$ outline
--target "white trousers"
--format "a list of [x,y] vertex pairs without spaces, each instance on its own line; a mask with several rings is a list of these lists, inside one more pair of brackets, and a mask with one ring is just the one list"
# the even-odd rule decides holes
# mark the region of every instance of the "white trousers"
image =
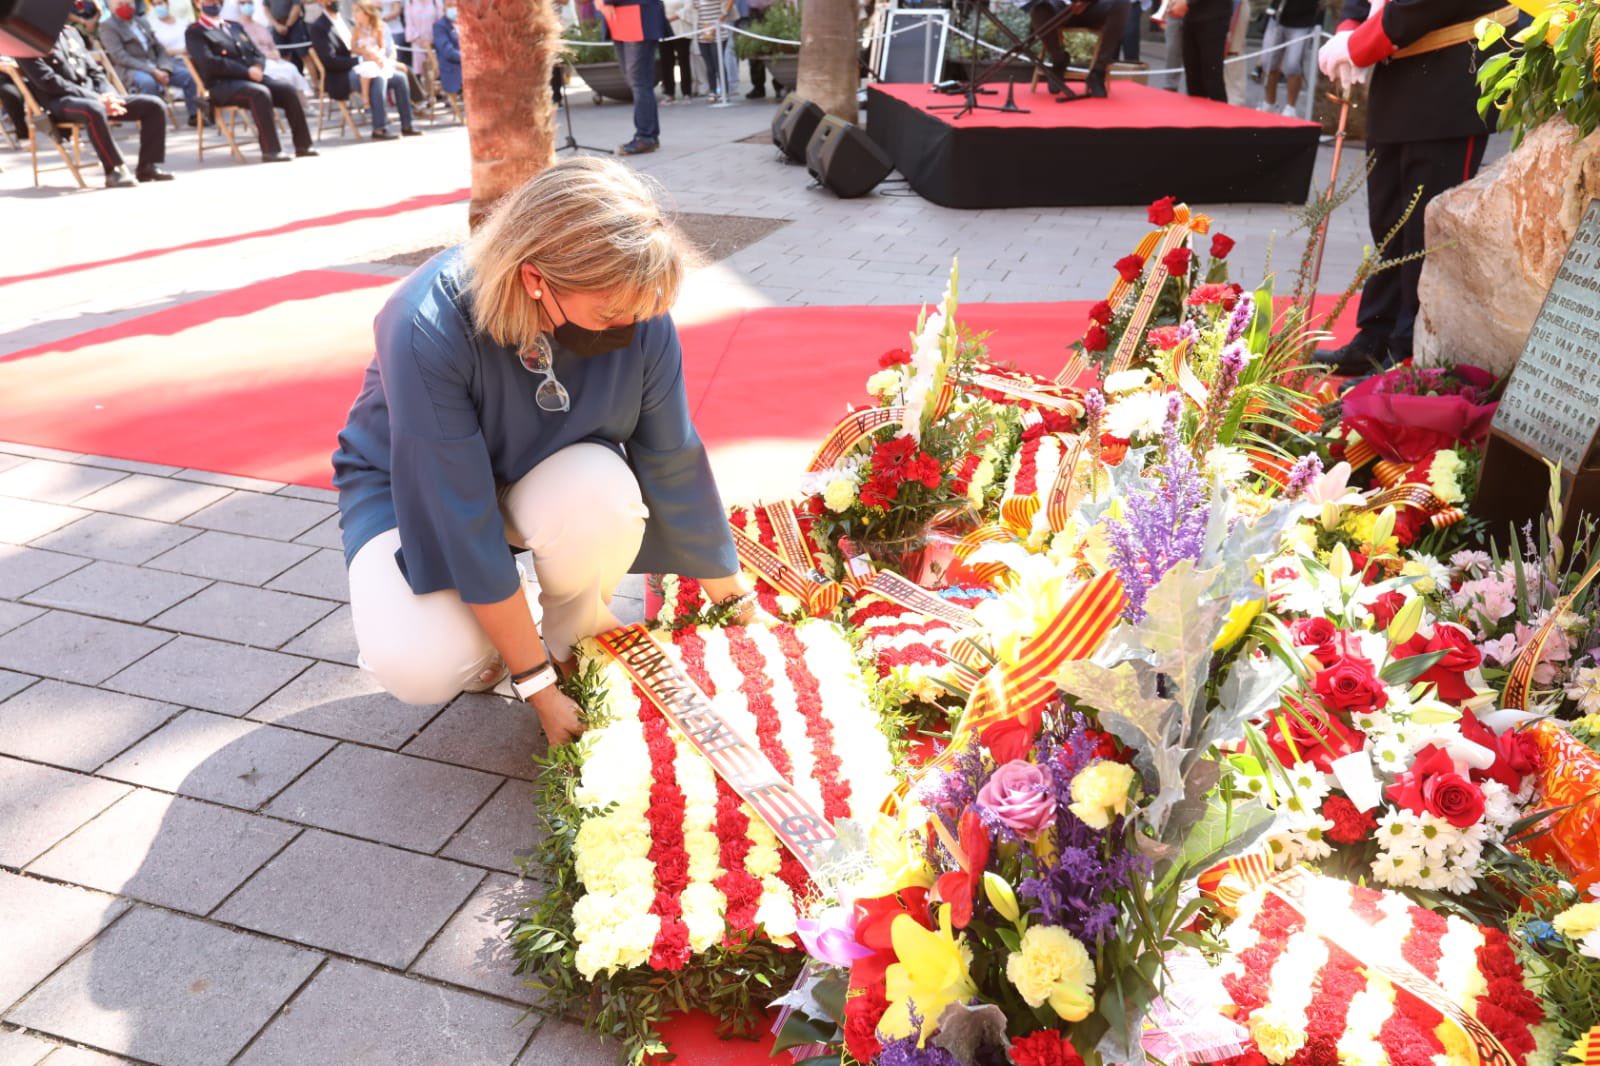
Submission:
[[[603,445],[584,443],[561,450],[500,492],[508,542],[530,550],[537,582],[537,604],[529,602],[551,654],[567,659],[575,642],[618,625],[608,606],[614,590],[638,554],[647,512],[633,474],[624,461]],[[442,703],[454,697],[494,664],[498,654],[472,612],[454,589],[413,594],[394,557],[401,544],[399,531],[392,529],[372,539],[357,552],[349,567],[352,621],[362,660],[384,689],[408,703]]]

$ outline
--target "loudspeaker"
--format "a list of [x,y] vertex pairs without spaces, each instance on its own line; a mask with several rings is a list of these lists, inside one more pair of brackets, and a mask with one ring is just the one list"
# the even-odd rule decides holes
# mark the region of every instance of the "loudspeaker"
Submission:
[[0,0],[0,55],[19,57],[38,57],[49,53],[66,22],[71,0]]
[[813,134],[825,115],[822,109],[814,102],[802,99],[792,92],[785,98],[772,122],[771,128],[773,143],[793,163],[805,163],[807,146]]
[[825,115],[807,145],[806,158],[809,173],[824,186],[842,198],[853,198],[867,194],[889,175],[894,165],[886,151],[867,136],[866,132],[859,127],[833,116]]

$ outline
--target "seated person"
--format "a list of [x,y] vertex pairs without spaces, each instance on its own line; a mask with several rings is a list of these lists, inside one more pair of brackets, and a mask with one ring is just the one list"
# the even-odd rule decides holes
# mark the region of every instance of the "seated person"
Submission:
[[26,141],[28,137],[26,107],[21,91],[13,81],[8,71],[17,69],[15,60],[7,57],[0,57],[0,109],[9,121],[16,138],[20,141]]
[[357,4],[358,27],[354,32],[332,4],[324,4],[324,16],[311,25],[312,42],[327,73],[324,90],[332,99],[345,100],[355,88],[366,92],[372,117],[372,140],[386,140],[396,136],[388,131],[386,100],[391,91],[400,113],[402,132],[405,136],[421,136],[420,131],[413,128],[410,95],[405,75],[393,57],[392,40],[384,47],[387,36],[376,4],[365,2]]
[[77,31],[86,47],[91,52],[102,47],[99,35],[101,12],[95,0],[73,0],[68,9],[68,24]]
[[133,0],[115,0],[112,10],[113,18],[101,27],[100,36],[107,55],[125,87],[138,93],[162,97],[168,85],[174,85],[183,93],[190,127],[196,125],[198,108],[198,93],[188,69],[170,56],[145,19],[135,12]]
[[1107,95],[1106,77],[1109,66],[1116,58],[1130,14],[1130,0],[1019,0],[1018,5],[1028,11],[1035,33],[1059,17],[1064,10],[1071,9],[1071,13],[1050,32],[1045,34],[1042,42],[1050,64],[1048,81],[1052,92],[1058,93],[1057,101],[1071,99],[1077,96],[1067,88],[1065,82],[1068,63],[1060,31],[1071,27],[1098,30],[1099,38],[1087,78],[1086,88],[1088,96],[1103,97]]
[[169,56],[177,56],[186,52],[187,48],[185,36],[189,21],[174,14],[169,0],[159,0],[150,9],[146,19],[146,23]]
[[257,4],[254,0],[241,0],[238,4],[238,22],[265,58],[264,72],[267,77],[290,83],[300,95],[311,95],[311,89],[302,72],[278,50],[272,30],[256,18]]
[[205,0],[200,5],[200,19],[189,26],[186,35],[188,53],[216,105],[248,107],[257,128],[264,163],[288,161],[290,157],[282,151],[273,114],[274,107],[283,111],[290,128],[296,157],[316,156],[300,98],[289,83],[266,76],[265,59],[239,23],[222,21],[220,0]]
[[462,63],[457,24],[457,9],[455,0],[451,0],[444,10],[444,16],[436,21],[433,28],[433,45],[439,73],[439,90],[449,94],[460,94],[462,90]]
[[[160,98],[139,94],[123,96],[114,92],[102,68],[89,53],[77,29],[69,24],[60,32],[50,53],[42,57],[18,59],[18,64],[39,106],[57,121],[81,123],[104,167],[107,188],[136,186],[140,181],[161,181],[173,178],[163,167],[168,108]],[[130,173],[111,134],[110,120],[127,119],[139,122],[140,148],[136,172]]]

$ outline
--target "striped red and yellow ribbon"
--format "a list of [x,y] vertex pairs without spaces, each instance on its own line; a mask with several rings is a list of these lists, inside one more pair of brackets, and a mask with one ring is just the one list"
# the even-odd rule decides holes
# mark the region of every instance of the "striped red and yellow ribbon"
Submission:
[[[1089,368],[1089,361],[1082,352],[1075,351],[1063,369],[1056,375],[1055,380],[1059,385],[1070,386],[1077,382]],[[1119,275],[1106,294],[1106,301],[1113,310],[1119,307],[1135,284],[1124,279]],[[1147,261],[1161,240],[1164,230],[1155,230],[1143,237],[1132,253]]]
[[1595,560],[1569,592],[1556,601],[1541,624],[1534,632],[1514,663],[1503,687],[1500,706],[1505,709],[1527,710],[1534,673],[1541,660],[1543,647],[1564,615],[1569,613],[1577,599],[1600,574],[1600,555]]
[[1047,494],[1045,507],[1047,520],[1053,533],[1058,533],[1066,528],[1076,503],[1075,480],[1085,447],[1084,438],[1080,435],[1062,436],[1061,441],[1064,453]]
[[1185,243],[1189,237],[1189,229],[1186,225],[1172,224],[1166,231],[1153,257],[1143,289],[1107,371],[1107,376],[1126,370],[1131,365],[1133,357],[1144,337],[1145,331],[1161,291],[1170,276],[1164,263],[1165,256]]
[[1567,1054],[1581,1066],[1600,1066],[1600,1024],[1596,1024],[1576,1042]]
[[841,458],[874,433],[889,426],[901,424],[907,414],[904,407],[870,408],[850,412],[826,436],[807,466],[808,473],[831,469]]
[[1197,878],[1196,886],[1202,894],[1216,901],[1225,914],[1232,914],[1242,898],[1268,882],[1276,873],[1274,863],[1265,849],[1256,849],[1216,865]]
[[1379,457],[1375,448],[1363,439],[1357,441],[1346,448],[1344,457],[1353,470],[1358,470]]
[[990,562],[974,564],[969,562],[970,557],[986,544],[1014,542],[1014,536],[1001,527],[988,524],[968,534],[955,546],[953,553],[958,560],[962,561],[975,580],[984,585],[992,585],[1009,569],[1004,563]]

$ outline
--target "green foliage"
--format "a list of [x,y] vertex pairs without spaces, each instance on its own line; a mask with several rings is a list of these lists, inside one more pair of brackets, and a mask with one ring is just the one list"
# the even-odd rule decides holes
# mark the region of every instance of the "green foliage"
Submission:
[[[801,41],[801,14],[797,4],[785,3],[773,3],[747,27],[750,32],[786,41]],[[735,36],[735,53],[739,59],[761,58],[775,55],[798,54],[799,45],[777,44],[740,34]]]
[[1600,94],[1596,90],[1596,60],[1600,53],[1600,25],[1595,4],[1563,0],[1538,15],[1528,27],[1508,37],[1504,26],[1485,20],[1479,24],[1479,49],[1495,53],[1481,62],[1476,76],[1480,92],[1479,111],[1486,116],[1498,110],[1500,130],[1511,130],[1518,144],[1529,130],[1559,115],[1576,127],[1580,138],[1600,127]]
[[[601,44],[566,48],[563,53],[565,60],[575,65],[618,62],[615,50],[610,44]],[[567,41],[603,42],[607,40],[602,22],[598,20],[581,22],[563,31],[563,36]]]

